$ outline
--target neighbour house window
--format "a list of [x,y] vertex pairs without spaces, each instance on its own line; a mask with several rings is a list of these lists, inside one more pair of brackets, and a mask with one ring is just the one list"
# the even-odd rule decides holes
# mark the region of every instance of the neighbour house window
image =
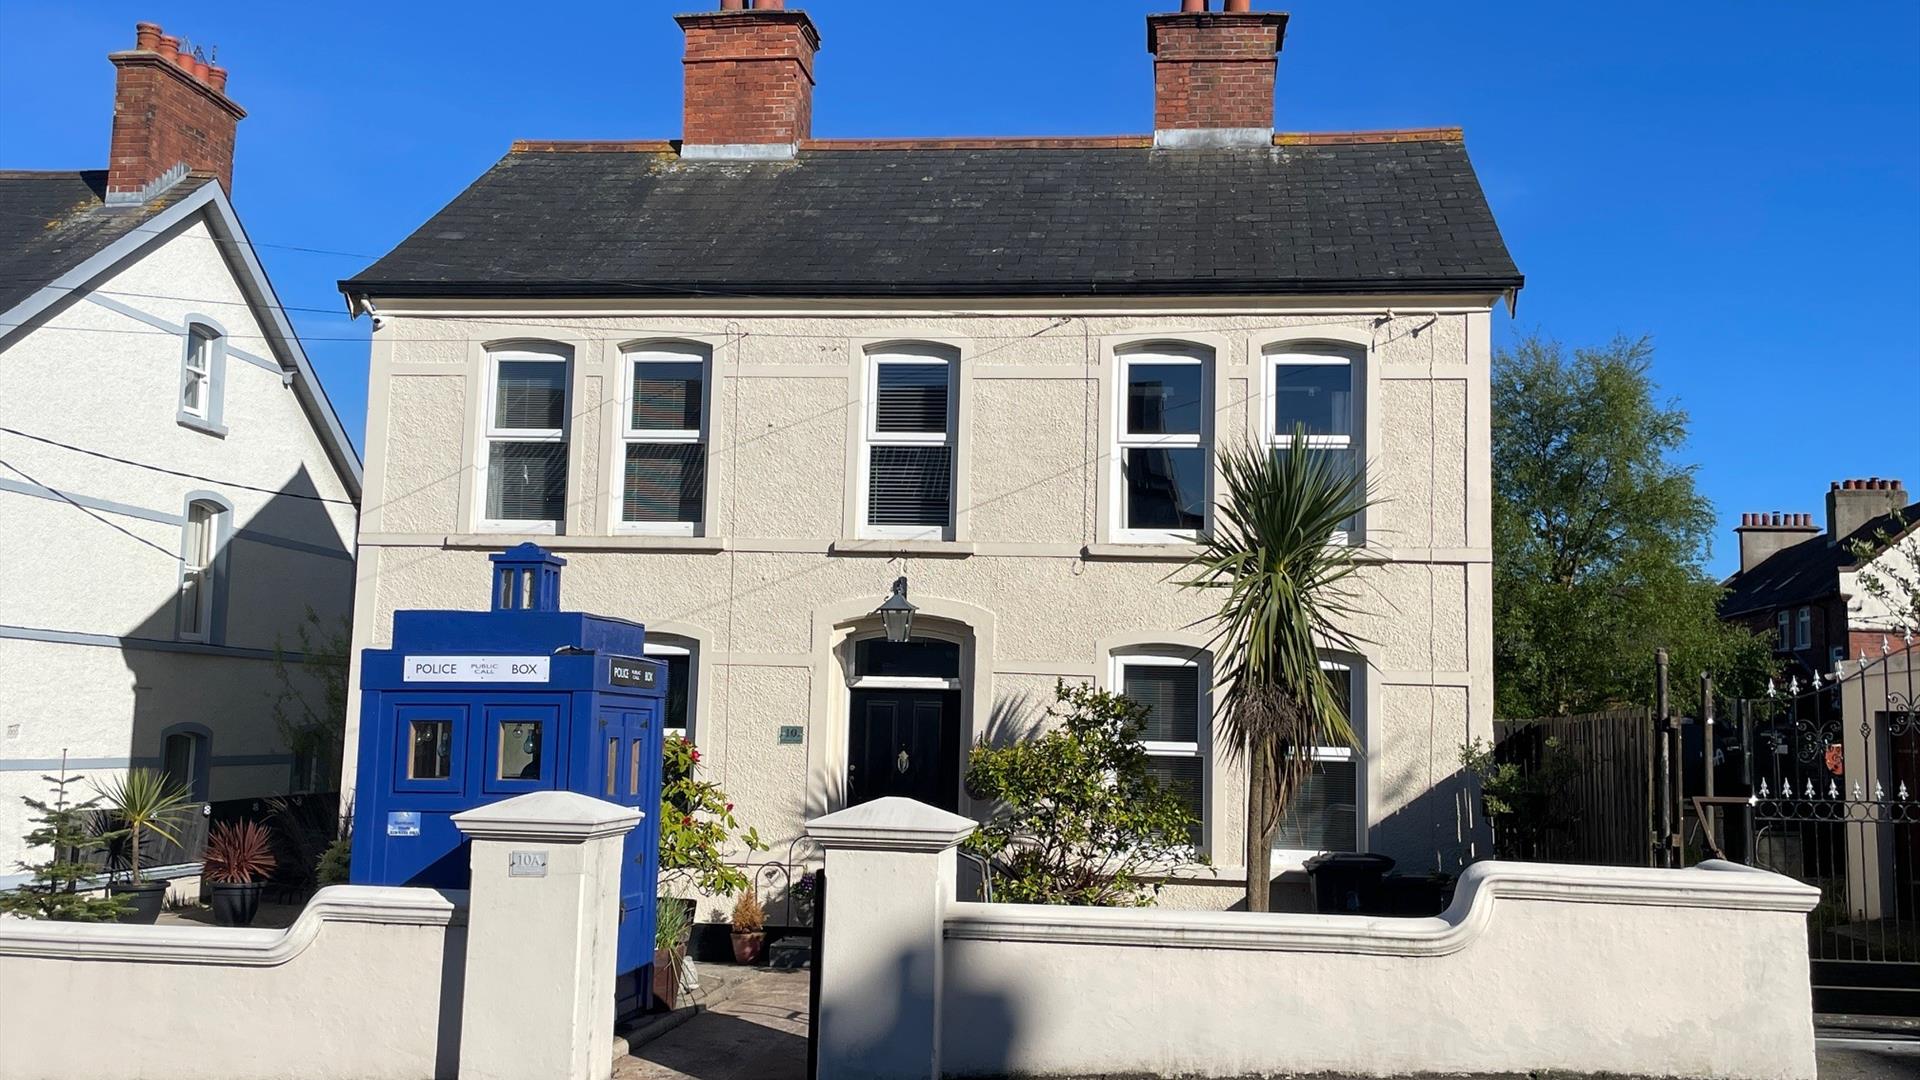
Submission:
[[933,347],[899,346],[869,356],[864,458],[862,466],[861,526],[863,535],[937,540],[950,538],[953,526],[955,358],[949,350]]
[[1810,647],[1811,641],[1811,613],[1809,607],[1801,607],[1796,615],[1795,645],[1796,649],[1806,649]]
[[1784,609],[1776,613],[1776,652],[1788,651],[1791,647],[1791,614]]
[[[1275,851],[1316,853],[1357,850],[1362,825],[1361,762],[1348,746],[1316,746],[1307,751],[1312,768],[1297,790],[1280,819],[1272,844]],[[1323,659],[1321,667],[1333,678],[1335,691],[1356,734],[1364,739],[1364,718],[1355,707],[1357,700],[1354,669],[1346,664]]]
[[693,347],[657,346],[627,354],[627,378],[624,474],[620,522],[624,531],[693,536],[701,531],[706,487],[706,428],[708,369],[705,351]]
[[1211,412],[1209,408],[1209,365],[1206,350],[1158,348],[1120,355],[1120,368],[1116,458],[1118,465],[1117,540],[1149,542],[1187,542],[1206,530],[1209,499]]
[[1200,666],[1197,656],[1170,652],[1165,654],[1131,654],[1115,657],[1116,680],[1120,693],[1147,709],[1141,739],[1149,757],[1149,773],[1163,786],[1176,792],[1196,821],[1191,839],[1196,846],[1204,845],[1207,772],[1202,735],[1202,717],[1207,713]]
[[486,453],[484,469],[484,528],[531,532],[558,532],[563,522],[567,483],[567,438],[569,365],[565,353],[557,348],[525,347],[493,354],[486,427]]
[[214,639],[215,598],[218,582],[218,570],[229,509],[208,499],[196,499],[189,502],[182,532],[180,589],[177,608],[178,635],[182,640],[207,641]]
[[206,775],[208,762],[206,751],[208,739],[204,733],[190,731],[172,731],[163,736],[162,755],[162,770],[168,780],[186,789],[191,800],[204,801],[207,797]]
[[693,639],[669,635],[656,635],[649,631],[643,655],[665,663],[667,681],[663,728],[667,736],[678,735],[690,739],[695,738],[694,721],[698,689],[695,682],[697,643]]
[[[1365,352],[1360,347],[1331,344],[1292,345],[1268,354],[1270,404],[1266,411],[1266,434],[1276,453],[1287,451],[1296,427],[1304,429],[1308,451],[1321,458],[1332,468],[1359,476],[1363,469],[1359,398],[1359,368]],[[1347,541],[1357,536],[1363,522],[1356,516],[1344,522],[1336,540]]]
[[205,322],[189,321],[187,328],[179,383],[178,420],[191,426],[218,430],[222,417],[224,351],[223,338],[219,330]]

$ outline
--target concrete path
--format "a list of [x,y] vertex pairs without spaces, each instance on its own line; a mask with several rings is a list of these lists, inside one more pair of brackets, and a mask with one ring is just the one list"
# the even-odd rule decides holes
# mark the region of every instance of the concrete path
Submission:
[[805,1080],[809,973],[729,968],[728,977],[737,979],[726,1000],[614,1062],[614,1080]]

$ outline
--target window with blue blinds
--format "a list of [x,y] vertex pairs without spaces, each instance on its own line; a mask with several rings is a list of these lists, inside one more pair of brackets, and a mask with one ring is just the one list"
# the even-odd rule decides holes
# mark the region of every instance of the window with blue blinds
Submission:
[[622,520],[633,522],[664,523],[697,523],[701,518],[705,492],[704,472],[705,462],[704,446],[698,443],[678,444],[631,443],[627,446]]
[[866,429],[864,527],[883,535],[944,538],[953,525],[954,470],[953,419],[953,362],[933,355],[915,353],[873,358],[871,370],[872,383]]
[[501,360],[499,364],[495,399],[494,428],[514,430],[556,430],[564,427],[566,388],[566,364],[556,361],[515,361]]
[[620,519],[627,531],[687,535],[695,535],[704,523],[707,461],[706,426],[708,363],[703,347],[666,344],[629,355],[629,408],[625,429],[626,444]]

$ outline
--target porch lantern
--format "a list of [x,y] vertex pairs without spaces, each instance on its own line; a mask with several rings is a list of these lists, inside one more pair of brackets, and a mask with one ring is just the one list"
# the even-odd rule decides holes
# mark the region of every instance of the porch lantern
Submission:
[[917,608],[907,600],[907,578],[901,575],[893,584],[891,595],[874,611],[882,620],[887,641],[896,643],[909,642],[912,619]]

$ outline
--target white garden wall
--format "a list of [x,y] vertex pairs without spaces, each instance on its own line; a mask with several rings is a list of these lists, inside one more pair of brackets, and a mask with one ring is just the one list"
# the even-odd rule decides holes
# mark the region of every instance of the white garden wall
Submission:
[[[1674,870],[1481,862],[1465,870],[1451,908],[1433,919],[953,903],[952,872],[929,848],[959,843],[971,824],[906,800],[883,800],[813,822],[809,830],[827,851],[828,903],[821,1008],[822,1078],[1130,1075],[1232,1077],[1258,1074],[1589,1073],[1779,1080],[1812,1080],[1815,1074],[1805,922],[1818,891],[1778,875],[1722,862]],[[882,900],[861,887],[886,882]],[[937,916],[938,932],[917,932]]]

